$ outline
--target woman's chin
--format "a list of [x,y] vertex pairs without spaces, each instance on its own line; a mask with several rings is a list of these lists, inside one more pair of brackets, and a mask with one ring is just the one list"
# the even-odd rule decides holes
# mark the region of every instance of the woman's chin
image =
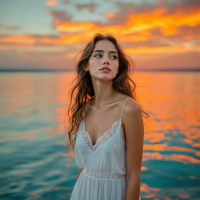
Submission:
[[93,77],[94,79],[102,81],[112,81],[115,77],[111,75],[107,74],[101,74],[103,75]]

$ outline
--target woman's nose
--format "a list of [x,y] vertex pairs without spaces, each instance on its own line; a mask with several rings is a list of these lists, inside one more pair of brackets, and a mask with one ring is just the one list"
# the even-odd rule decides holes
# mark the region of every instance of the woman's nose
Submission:
[[110,63],[108,57],[109,56],[104,56],[103,62],[103,66],[105,64],[109,65]]

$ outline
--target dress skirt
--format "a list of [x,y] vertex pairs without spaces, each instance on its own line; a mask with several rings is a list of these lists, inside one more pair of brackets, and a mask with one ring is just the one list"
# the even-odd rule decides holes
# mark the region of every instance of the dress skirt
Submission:
[[126,178],[119,175],[120,176],[114,176],[117,178],[110,177],[105,174],[104,177],[96,177],[89,171],[90,170],[84,169],[79,176],[79,177],[73,189],[72,195],[70,200],[125,200],[126,198]]

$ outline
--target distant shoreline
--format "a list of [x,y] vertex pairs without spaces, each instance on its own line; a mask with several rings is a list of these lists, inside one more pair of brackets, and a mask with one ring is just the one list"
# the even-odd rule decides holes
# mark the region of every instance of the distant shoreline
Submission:
[[[7,72],[75,72],[75,70],[58,69],[0,69],[0,73]],[[137,72],[162,72],[166,71],[173,72],[200,72],[200,68],[195,68],[191,69],[134,69],[130,71]]]

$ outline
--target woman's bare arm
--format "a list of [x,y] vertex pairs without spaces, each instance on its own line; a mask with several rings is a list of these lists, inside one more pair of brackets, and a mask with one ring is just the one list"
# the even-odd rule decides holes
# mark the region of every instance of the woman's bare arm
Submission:
[[142,160],[143,148],[144,132],[144,128],[141,110],[140,106],[138,102],[132,99],[128,99],[125,105],[124,104],[123,118],[122,120],[124,125],[126,136],[127,151],[126,168],[127,169],[126,173],[127,183],[126,200],[139,200],[140,192],[140,176]]
[[79,176],[83,169],[84,168],[81,169],[79,168],[77,176],[77,180],[76,181],[78,180]]

